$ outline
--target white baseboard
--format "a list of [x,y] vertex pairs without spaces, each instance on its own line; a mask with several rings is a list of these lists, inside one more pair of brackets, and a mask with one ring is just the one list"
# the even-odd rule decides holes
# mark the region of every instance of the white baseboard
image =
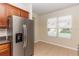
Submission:
[[46,43],[55,45],[60,46],[66,48],[77,51],[77,48],[70,47],[58,44],[59,43],[54,43],[43,40],[39,40]]
[[34,43],[37,43],[38,41],[39,40],[34,40]]

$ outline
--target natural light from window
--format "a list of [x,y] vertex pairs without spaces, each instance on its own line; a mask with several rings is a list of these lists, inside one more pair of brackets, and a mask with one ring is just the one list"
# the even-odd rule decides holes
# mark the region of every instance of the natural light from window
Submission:
[[70,40],[71,36],[72,30],[71,32],[72,26],[72,16],[70,15],[66,15],[68,16],[61,16],[57,17],[49,18],[47,22],[48,34],[48,36],[56,37],[69,38]]

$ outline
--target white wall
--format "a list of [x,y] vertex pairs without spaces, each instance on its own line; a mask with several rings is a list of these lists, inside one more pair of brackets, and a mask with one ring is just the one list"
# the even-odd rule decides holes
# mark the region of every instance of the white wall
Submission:
[[5,36],[7,36],[7,29],[0,29],[0,37]]
[[40,18],[38,14],[34,13],[33,12],[34,22],[34,28],[35,38],[35,42],[38,42],[40,39],[41,35],[39,34],[41,34],[40,30],[41,30],[40,26],[41,28],[40,23]]
[[32,19],[32,4],[30,3],[8,3],[14,6],[18,7],[24,10],[29,12],[29,19]]
[[[42,35],[41,40],[42,41],[43,41],[53,44],[53,43],[61,46],[69,48],[75,50],[77,49],[77,45],[79,44],[79,5],[78,5],[76,6],[75,6],[61,10],[53,12],[43,15],[41,15],[40,19],[41,17],[40,21],[41,31],[40,29],[41,34],[39,35]],[[48,37],[47,30],[47,19],[51,17],[62,16],[64,15],[72,15],[72,38],[70,39],[61,38],[53,37]]]

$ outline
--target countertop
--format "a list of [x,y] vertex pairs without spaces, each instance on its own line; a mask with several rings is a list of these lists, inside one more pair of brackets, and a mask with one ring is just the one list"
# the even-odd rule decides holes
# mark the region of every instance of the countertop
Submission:
[[8,40],[4,40],[6,41],[0,41],[0,44],[9,43],[11,42]]

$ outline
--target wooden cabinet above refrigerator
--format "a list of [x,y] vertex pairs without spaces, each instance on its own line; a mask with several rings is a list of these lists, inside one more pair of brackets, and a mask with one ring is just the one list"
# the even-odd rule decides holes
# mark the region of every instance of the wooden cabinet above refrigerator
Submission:
[[15,7],[8,4],[6,4],[6,8],[7,16],[15,15],[20,16],[20,9],[16,8]]

